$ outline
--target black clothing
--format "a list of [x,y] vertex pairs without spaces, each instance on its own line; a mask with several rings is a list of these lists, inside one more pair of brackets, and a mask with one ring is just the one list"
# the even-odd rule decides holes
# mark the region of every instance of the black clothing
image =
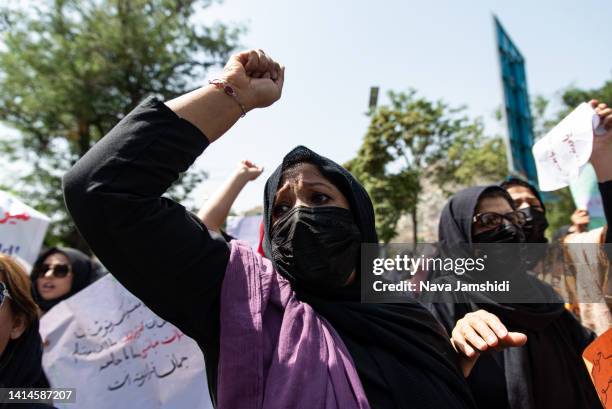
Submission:
[[[454,298],[452,303],[431,304],[431,309],[450,333],[457,322],[469,312],[484,309],[499,317],[509,331],[524,332],[529,339],[524,347],[506,349],[502,352],[489,352],[481,355],[468,379],[472,391],[479,407],[488,408],[532,409],[597,408],[601,406],[581,356],[582,351],[594,338],[594,334],[582,327],[570,312],[566,310],[557,295],[550,286],[527,274],[525,270],[514,269],[513,276],[529,284],[529,290],[542,294],[552,302],[544,304],[502,304],[486,293],[472,293]],[[464,243],[472,246],[472,218],[479,198],[485,190],[502,188],[496,187],[474,187],[459,192],[449,200],[441,215],[439,229],[439,239],[441,243]],[[455,282],[459,276],[452,274],[436,279],[447,282]],[[469,282],[470,274],[463,274],[460,280]]]
[[[128,115],[84,156],[64,177],[64,190],[67,206],[80,232],[103,263],[124,285],[154,311],[197,341],[204,353],[211,396],[215,403],[219,346],[219,302],[220,290],[229,256],[229,244],[220,236],[214,235],[194,216],[179,204],[161,196],[184,170],[189,167],[208,145],[206,137],[190,123],[180,118],[165,105],[154,99],[148,99]],[[359,303],[359,287],[355,284],[340,291],[339,299],[351,301],[340,303],[319,299],[313,294],[300,294],[319,314],[328,319],[344,340],[355,363],[372,408],[408,407],[431,408],[473,408],[472,398],[456,362],[456,355],[441,327],[427,310],[417,303],[402,305],[364,305]],[[304,148],[296,148],[267,182],[265,199],[266,247],[270,256],[270,211],[283,166],[298,159],[314,162],[348,198],[364,242],[376,242],[372,205],[365,191],[348,172],[338,165]]]
[[[20,337],[15,340],[10,340],[8,344],[0,357],[0,388],[34,388],[49,387],[40,383],[44,377],[42,366],[42,356],[43,350],[41,337],[39,333],[39,323],[36,319],[30,326]],[[7,409],[11,408],[24,409],[52,409],[51,406],[40,404],[18,404],[0,403],[0,409]]]
[[173,323],[198,343],[206,358],[207,378],[212,400],[216,402],[216,386],[219,349],[219,301],[221,284],[229,257],[229,246],[222,236],[208,231],[198,218],[179,204],[162,196],[179,175],[188,168],[209,144],[205,136],[189,122],[180,118],[163,103],[151,98],[144,102],[129,114],[76,163],[63,179],[66,205],[79,231],[106,268],[128,289],[161,317]]
[[[77,249],[61,247],[54,247],[44,252],[39,256],[34,264],[31,277],[32,285],[32,295],[35,301],[44,313],[59,303],[77,293],[101,277],[103,270],[91,260],[91,258]],[[40,267],[44,262],[46,258],[55,253],[60,253],[66,256],[70,263],[73,277],[70,291],[65,295],[52,300],[46,300],[39,294],[36,282],[40,274]]]
[[[612,181],[607,181],[598,184],[599,189],[602,199],[602,203],[606,220],[607,227],[606,232],[605,243],[612,243],[612,229],[609,228],[610,223],[612,220]],[[612,259],[609,254],[609,259]],[[609,251],[612,252],[612,250]]]
[[[430,313],[419,303],[393,304],[361,304],[360,299],[360,273],[350,285],[339,288],[314,288],[290,275],[282,268],[277,268],[278,272],[290,280],[298,298],[309,304],[333,326],[345,343],[354,361],[361,381],[372,408],[462,408],[474,406],[458,363],[457,355],[448,341],[448,337]],[[297,163],[306,162],[315,165],[324,177],[331,181],[347,198],[355,223],[359,229],[362,243],[377,243],[373,207],[367,192],[347,170],[334,162],[300,145],[290,152],[266,183],[264,201],[264,236],[263,247],[267,256],[277,265],[277,258],[271,245],[272,218],[275,195],[284,170]]]

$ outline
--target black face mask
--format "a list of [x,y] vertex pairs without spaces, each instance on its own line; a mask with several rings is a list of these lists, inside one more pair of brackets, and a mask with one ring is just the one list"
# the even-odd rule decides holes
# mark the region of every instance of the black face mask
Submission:
[[515,271],[524,271],[526,267],[525,246],[523,245],[525,237],[520,227],[513,224],[504,224],[494,229],[485,231],[474,235],[473,240],[474,246],[479,256],[486,256],[487,260],[485,264],[487,274],[492,277],[502,279],[508,274],[514,275]]
[[548,241],[543,234],[548,226],[548,222],[543,212],[532,207],[529,207],[518,210],[526,215],[526,221],[522,228],[525,235],[525,241],[528,243],[545,243]]
[[523,209],[518,209],[526,216],[526,221],[522,228],[525,235],[525,241],[532,244],[526,246],[526,267],[531,270],[543,259],[547,251],[547,246],[546,244],[548,241],[544,235],[545,230],[548,226],[547,220],[543,212],[532,207],[528,207]]
[[504,224],[496,228],[473,235],[473,243],[523,243],[525,240],[525,236],[519,227],[513,224]]
[[352,273],[356,269],[361,241],[361,234],[349,210],[337,207],[326,206],[313,208],[301,207],[294,208],[281,218],[273,227],[271,231],[272,258],[278,269],[286,275],[289,280],[298,285],[322,290],[343,287]]

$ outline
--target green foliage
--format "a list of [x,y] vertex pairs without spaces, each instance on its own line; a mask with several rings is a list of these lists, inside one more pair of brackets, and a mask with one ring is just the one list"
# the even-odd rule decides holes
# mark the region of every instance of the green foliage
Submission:
[[478,120],[458,132],[444,159],[439,163],[436,178],[437,183],[447,195],[452,194],[458,186],[467,186],[475,184],[483,184],[498,183],[506,177],[508,172],[505,143],[501,137],[485,137],[482,125]]
[[[25,175],[13,175],[2,183],[38,209],[52,217],[53,223],[45,244],[61,243],[84,248],[65,211],[60,186],[60,176],[126,114],[149,94],[171,98],[194,88],[193,79],[202,79],[208,68],[223,63],[234,48],[243,29],[220,24],[206,25],[194,21],[194,17],[211,4],[211,0],[50,0],[34,2],[30,7],[18,9],[5,6],[0,10],[2,45],[0,52],[0,120],[6,125],[19,131],[18,139],[3,138],[0,144],[1,156],[11,161],[20,161],[29,165]],[[202,172],[192,172],[183,176],[169,195],[181,200],[206,175]]]
[[544,200],[546,208],[546,215],[549,225],[547,231],[547,235],[550,240],[553,236],[560,228],[571,224],[571,216],[576,209],[571,193],[570,189],[567,187],[553,192],[547,193],[547,198]]
[[566,88],[563,92],[561,97],[564,107],[558,114],[558,118],[560,119],[567,115],[572,110],[581,103],[590,101],[592,99],[596,99],[603,103],[610,105],[612,105],[612,80],[607,80],[601,87],[589,90],[580,89],[574,86]]
[[[388,243],[396,234],[397,223],[403,214],[411,213],[413,221],[413,238],[417,237],[417,207],[424,182],[430,180],[444,187],[459,180],[466,181],[483,174],[476,158],[469,162],[472,171],[463,169],[467,153],[478,156],[489,164],[486,168],[492,173],[499,173],[498,167],[503,166],[501,157],[505,157],[498,141],[482,138],[482,125],[477,121],[472,121],[464,115],[464,108],[453,108],[441,101],[430,101],[418,95],[412,90],[406,93],[389,92],[390,104],[378,108],[370,113],[371,121],[357,156],[345,165],[364,185],[371,197],[374,204],[377,228],[380,240]],[[470,171],[476,172],[472,177]]]

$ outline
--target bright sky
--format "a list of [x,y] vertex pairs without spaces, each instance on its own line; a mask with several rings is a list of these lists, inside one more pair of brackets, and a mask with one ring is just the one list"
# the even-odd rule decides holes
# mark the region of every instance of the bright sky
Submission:
[[441,98],[453,105],[468,105],[471,114],[484,117],[491,133],[499,131],[491,116],[502,100],[491,14],[496,13],[526,59],[530,95],[541,94],[552,98],[559,89],[572,84],[582,87],[595,87],[612,77],[612,56],[610,52],[612,3],[592,0],[574,1],[561,0],[463,1],[389,1],[339,0],[333,1],[228,0],[201,12],[201,18],[206,24],[216,20],[245,23],[250,31],[242,38],[243,48],[261,48],[287,66],[283,98],[271,108],[253,111],[206,151],[197,163],[211,175],[197,191],[199,204],[226,179],[240,159],[249,159],[267,169],[261,177],[247,186],[235,204],[234,210],[243,211],[260,204],[265,180],[289,150],[301,143],[341,164],[355,155],[368,124],[366,113],[370,85],[381,86],[381,104],[388,89],[403,90],[413,87],[431,99]]
[[234,210],[242,211],[261,203],[264,181],[292,147],[302,144],[340,163],[355,155],[369,122],[365,115],[371,85],[381,86],[381,96],[390,89],[401,90],[413,87],[428,98],[441,98],[454,105],[468,105],[471,114],[484,117],[490,132],[498,131],[491,115],[502,101],[491,14],[496,14],[526,59],[529,93],[554,97],[558,90],[571,84],[583,87],[596,87],[612,77],[612,55],[607,51],[612,33],[612,3],[601,1],[450,1],[383,1],[345,0],[337,1],[227,0],[203,12],[203,18],[247,23],[249,31],[242,41],[245,48],[260,48],[287,66],[283,98],[272,107],[252,112],[205,152],[197,164],[210,172],[210,177],[198,191],[201,201],[223,182],[239,160],[247,158],[267,168],[262,177],[247,186],[235,204]]

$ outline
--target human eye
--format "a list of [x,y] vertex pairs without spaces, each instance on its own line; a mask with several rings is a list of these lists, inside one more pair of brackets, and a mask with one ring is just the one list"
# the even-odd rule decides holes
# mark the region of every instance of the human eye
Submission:
[[332,199],[329,195],[319,192],[314,192],[311,197],[311,203],[314,205],[321,206],[319,205],[324,205],[331,201]]
[[290,207],[287,203],[277,203],[273,208],[273,212],[272,210],[273,217],[277,219],[289,211]]

